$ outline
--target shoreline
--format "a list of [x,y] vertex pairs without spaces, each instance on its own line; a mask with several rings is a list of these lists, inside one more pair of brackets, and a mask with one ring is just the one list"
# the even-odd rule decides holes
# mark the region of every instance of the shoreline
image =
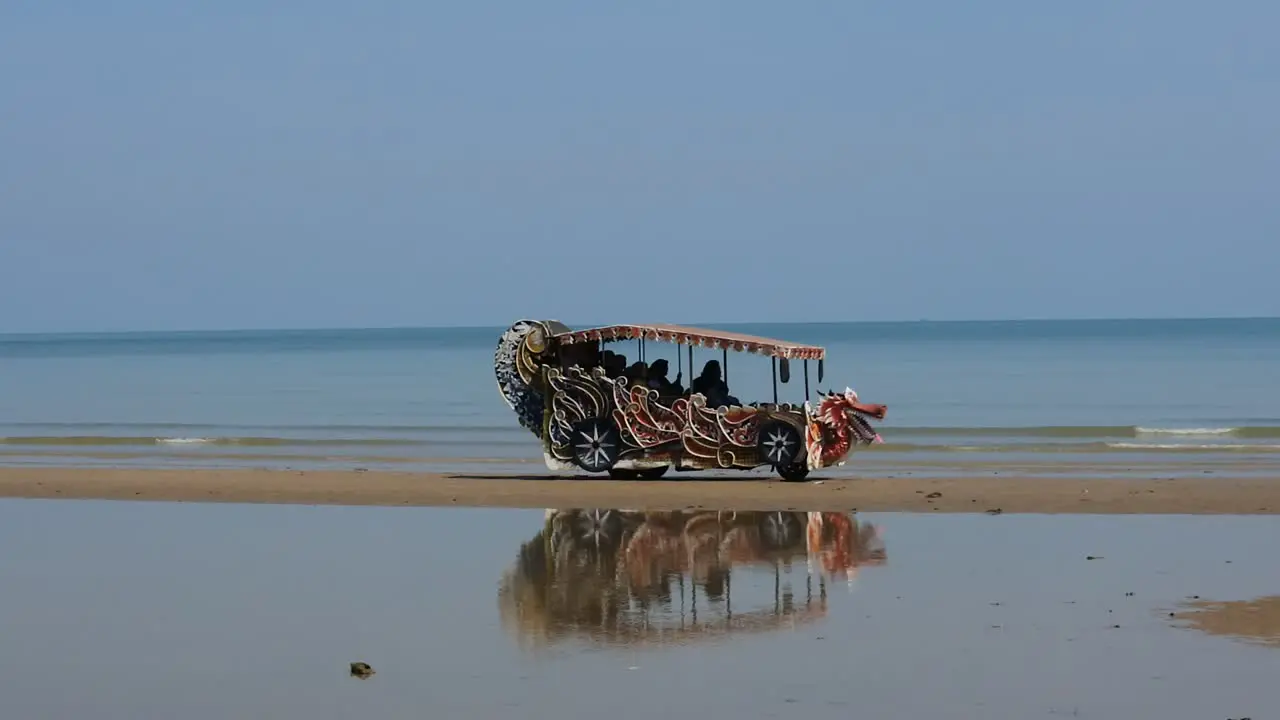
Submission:
[[624,508],[642,510],[706,509],[960,513],[1045,514],[1119,514],[1280,515],[1280,477],[1240,478],[1111,479],[1047,477],[882,478],[818,477],[800,484],[751,477],[723,479],[675,475],[657,481],[623,481],[571,476],[370,471],[32,468],[0,468],[0,499],[60,499],[310,505],[544,508]]

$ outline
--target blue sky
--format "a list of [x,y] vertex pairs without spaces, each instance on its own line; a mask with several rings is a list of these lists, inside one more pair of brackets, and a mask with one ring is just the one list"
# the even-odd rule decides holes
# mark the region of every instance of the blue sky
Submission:
[[1280,4],[1258,0],[1040,3],[994,0],[882,3],[648,2],[288,3],[18,2],[0,4],[0,331],[506,324],[517,317],[558,317],[572,322],[929,319],[1280,315],[1280,132]]

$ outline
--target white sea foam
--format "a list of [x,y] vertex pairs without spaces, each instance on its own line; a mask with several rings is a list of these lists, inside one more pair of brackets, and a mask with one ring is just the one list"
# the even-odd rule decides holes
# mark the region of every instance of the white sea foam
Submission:
[[1246,450],[1257,452],[1273,452],[1280,451],[1280,445],[1271,444],[1209,443],[1205,444],[1181,443],[1144,443],[1122,442],[1107,442],[1105,446],[1116,449],[1151,450],[1211,450],[1234,451]]
[[1237,429],[1233,427],[1219,428],[1153,428],[1137,427],[1134,432],[1138,435],[1162,435],[1185,436],[1221,436],[1233,434]]
[[189,438],[185,437],[165,438],[156,438],[155,442],[159,444],[187,445],[188,444],[206,444],[215,442],[214,438],[205,438],[199,437]]

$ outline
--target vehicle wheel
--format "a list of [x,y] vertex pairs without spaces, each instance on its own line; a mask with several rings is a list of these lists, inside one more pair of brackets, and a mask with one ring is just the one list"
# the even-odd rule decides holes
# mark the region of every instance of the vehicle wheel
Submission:
[[650,468],[639,471],[638,474],[641,479],[653,480],[658,479],[664,476],[670,466],[664,465],[658,467]]
[[794,464],[804,448],[803,439],[799,431],[792,425],[782,421],[775,420],[765,424],[759,431],[757,446],[759,457],[766,463],[776,469],[789,467]]
[[783,480],[789,482],[800,482],[804,480],[810,472],[808,467],[803,463],[794,463],[785,467],[777,468],[777,471]]
[[610,470],[616,461],[620,450],[620,435],[615,425],[607,419],[591,418],[576,423],[573,427],[572,444],[574,462],[588,472],[604,472]]

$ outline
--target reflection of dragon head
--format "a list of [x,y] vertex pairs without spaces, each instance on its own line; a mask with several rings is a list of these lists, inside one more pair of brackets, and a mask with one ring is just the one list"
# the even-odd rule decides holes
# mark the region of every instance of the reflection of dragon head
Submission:
[[880,528],[872,524],[860,525],[855,518],[843,513],[819,512],[809,512],[808,517],[807,534],[810,562],[817,561],[832,578],[842,576],[848,583],[852,583],[862,565],[883,565],[887,560]]
[[[816,409],[811,414],[814,425],[811,429],[819,432],[810,432],[809,453],[812,468],[827,466],[843,457],[855,443],[868,445],[883,442],[882,438],[871,426],[867,418],[884,419],[888,408],[883,405],[861,403],[855,390],[847,387],[843,393],[829,392],[823,395]],[[820,458],[821,463],[815,463]]]

